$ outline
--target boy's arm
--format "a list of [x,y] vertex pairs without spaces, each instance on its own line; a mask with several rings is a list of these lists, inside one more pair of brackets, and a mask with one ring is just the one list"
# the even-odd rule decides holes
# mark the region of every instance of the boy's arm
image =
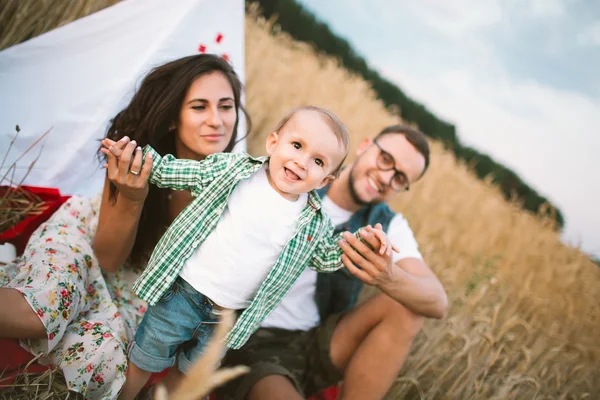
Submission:
[[[341,258],[343,251],[339,243],[343,238],[343,233],[334,236],[330,235],[326,235],[323,239],[317,246],[309,264],[309,267],[319,272],[332,272],[344,266]],[[396,246],[392,245],[384,232],[378,229],[371,229],[370,232],[379,240],[381,245],[379,251],[380,254],[387,253],[391,256],[391,251],[399,252]],[[368,246],[371,247],[368,243],[363,240],[360,233],[364,228],[359,228],[353,235]]]
[[230,154],[221,153],[217,153],[210,155],[201,161],[185,159],[177,159],[172,155],[161,156],[149,145],[144,147],[143,156],[144,160],[148,152],[152,157],[153,163],[151,172],[149,178],[149,182],[159,187],[177,190],[190,190],[193,196],[197,196],[212,178],[225,170],[229,164]]
[[[326,233],[321,241],[317,245],[309,264],[309,268],[310,268],[319,272],[333,272],[343,267],[344,265],[341,259],[343,252],[339,244],[343,237],[341,233],[337,235],[331,235],[330,233]],[[359,230],[354,235],[360,239]]]

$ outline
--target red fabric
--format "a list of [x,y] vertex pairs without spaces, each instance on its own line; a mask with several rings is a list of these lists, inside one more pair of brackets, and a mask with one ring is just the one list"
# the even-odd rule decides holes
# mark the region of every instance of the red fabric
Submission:
[[339,392],[339,387],[338,385],[334,385],[322,391],[309,399],[310,400],[335,400],[338,398]]
[[[20,374],[25,372],[34,373],[41,373],[51,368],[35,362],[26,368],[27,364],[35,357],[21,347],[17,340],[4,339],[0,339],[0,354],[3,354],[0,358],[0,387],[10,385],[14,383],[16,377]],[[166,376],[168,369],[162,372],[152,374],[146,386],[154,385],[160,382]]]
[[0,196],[5,197],[9,192],[24,191],[37,195],[44,203],[41,208],[42,211],[37,215],[30,216],[19,222],[12,227],[0,233],[0,243],[11,243],[16,247],[17,255],[21,255],[30,236],[37,227],[47,220],[70,196],[62,196],[57,188],[50,188],[30,186],[21,186],[17,188],[6,186],[0,186]]
[[[50,367],[41,365],[37,362],[33,363],[27,368],[25,368],[28,362],[34,358],[31,354],[22,348],[16,340],[12,340],[0,339],[0,354],[3,354],[0,358],[0,372],[2,372],[0,380],[0,387],[11,385],[17,376],[23,372],[36,373],[41,373]],[[339,386],[335,385],[322,391],[308,400],[336,400],[339,394]],[[162,381],[168,372],[168,368],[160,373],[153,373],[146,385],[147,386],[155,385]],[[213,393],[209,400],[219,400]]]
[[0,339],[0,354],[3,354],[0,358],[0,371],[1,375],[0,382],[0,387],[10,385],[14,383],[16,376],[24,372],[28,372],[32,373],[37,372],[42,372],[48,369],[50,367],[41,365],[37,362],[33,363],[27,368],[25,368],[28,362],[29,362],[35,357],[22,348],[16,340]]
[[[326,389],[311,397],[306,400],[337,400],[339,393],[339,387],[337,384]],[[211,394],[209,398],[211,400],[222,400],[214,394]]]
[[[30,216],[17,223],[12,227],[0,233],[0,243],[11,243],[16,247],[18,256],[22,254],[31,234],[57,210],[70,196],[62,196],[57,188],[49,188],[29,186],[21,186],[17,188],[6,186],[0,186],[0,196],[5,197],[9,192],[20,191],[25,191],[37,195],[44,203],[39,214]],[[25,372],[43,372],[50,367],[41,365],[37,362],[33,363],[26,368],[27,364],[35,357],[22,348],[16,340],[0,339],[0,371],[2,371],[2,378],[0,381],[0,386],[12,384],[18,374]]]
[[159,373],[153,373],[149,379],[146,385],[147,386],[152,386],[157,384],[161,382],[166,376],[170,368],[168,368],[163,371]]

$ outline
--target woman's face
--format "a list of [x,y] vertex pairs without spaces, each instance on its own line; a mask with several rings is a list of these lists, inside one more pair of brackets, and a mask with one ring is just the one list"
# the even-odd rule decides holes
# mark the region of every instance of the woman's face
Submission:
[[176,158],[200,160],[213,153],[222,152],[227,146],[231,139],[237,115],[235,107],[233,90],[227,78],[221,72],[215,71],[196,78],[192,83],[183,101],[179,116],[179,123],[177,127],[176,148]]

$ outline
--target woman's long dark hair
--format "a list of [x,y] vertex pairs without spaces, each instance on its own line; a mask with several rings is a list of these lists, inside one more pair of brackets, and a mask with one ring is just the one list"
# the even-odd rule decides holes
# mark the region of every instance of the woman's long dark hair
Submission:
[[[155,68],[146,76],[127,107],[117,114],[112,121],[107,133],[107,137],[116,141],[126,136],[135,141],[142,147],[149,144],[161,155],[175,154],[175,144],[176,134],[168,129],[178,125],[181,106],[192,83],[200,76],[217,71],[222,73],[228,80],[232,88],[237,115],[231,139],[223,152],[230,152],[237,141],[237,132],[241,110],[244,114],[247,122],[247,133],[251,128],[251,120],[241,104],[242,84],[230,64],[218,56],[207,54],[201,54],[182,58]],[[133,265],[138,265],[146,260],[169,224],[168,201],[169,190],[150,185],[149,192],[142,211],[133,248],[127,262]],[[116,186],[111,183],[109,198],[112,203],[116,202],[118,191]]]

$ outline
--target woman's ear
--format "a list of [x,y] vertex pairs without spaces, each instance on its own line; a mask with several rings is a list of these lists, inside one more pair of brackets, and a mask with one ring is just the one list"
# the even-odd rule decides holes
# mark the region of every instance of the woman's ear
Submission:
[[266,142],[266,150],[268,155],[271,156],[277,144],[278,138],[278,133],[274,131],[268,135]]

